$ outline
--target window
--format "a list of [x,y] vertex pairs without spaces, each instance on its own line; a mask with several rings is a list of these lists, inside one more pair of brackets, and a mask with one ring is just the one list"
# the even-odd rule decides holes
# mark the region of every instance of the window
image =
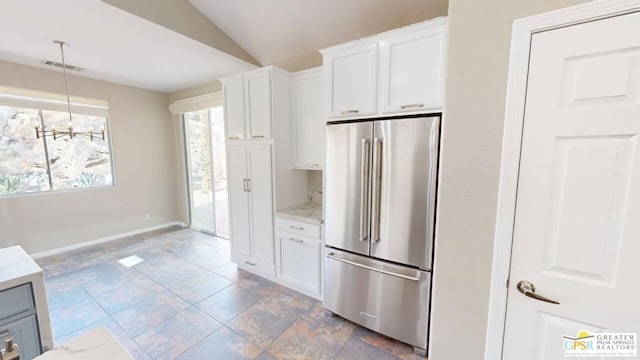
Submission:
[[[106,116],[79,114],[72,114],[74,131],[94,131],[97,135],[93,139],[77,136],[71,139],[67,136],[55,139],[45,136],[37,137],[35,127],[38,125],[45,130],[58,129],[67,129],[68,120],[68,112],[0,105],[0,196],[32,192],[56,191],[72,189],[97,187],[113,185],[112,161],[107,128],[107,120]],[[106,136],[102,140],[102,130]]]

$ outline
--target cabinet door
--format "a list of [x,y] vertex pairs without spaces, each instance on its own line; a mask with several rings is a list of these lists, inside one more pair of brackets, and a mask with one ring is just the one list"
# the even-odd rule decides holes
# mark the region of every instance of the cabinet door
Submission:
[[377,43],[367,45],[334,51],[326,54],[324,58],[323,75],[326,86],[325,90],[327,115],[332,118],[376,114],[377,84]]
[[247,165],[247,156],[245,144],[237,143],[227,143],[227,174],[229,198],[231,241],[231,246],[232,252],[247,257],[251,255],[250,213],[249,208]]
[[271,128],[272,124],[271,119],[272,112],[271,103],[271,70],[268,68],[263,68],[245,75],[247,110],[246,122],[248,139],[271,139],[272,135]]
[[381,82],[381,113],[389,113],[425,110],[442,107],[442,84],[444,45],[444,26],[439,26],[383,40],[380,44],[381,58],[380,66]]
[[225,126],[226,138],[229,140],[242,140],[245,136],[245,119],[244,86],[242,77],[238,77],[236,78],[225,81],[223,85]]
[[278,244],[279,254],[278,275],[284,281],[290,284],[296,289],[314,297],[320,297],[321,279],[321,241],[307,238],[284,232],[278,232]]
[[249,185],[251,202],[251,206],[250,210],[252,223],[251,227],[253,243],[253,251],[252,256],[255,260],[265,264],[275,264],[274,257],[273,210],[273,201],[272,196],[273,192],[272,181],[272,162],[271,145],[263,143],[256,143],[247,145],[247,149],[249,161]]
[[294,167],[302,169],[322,169],[324,156],[324,132],[325,120],[322,116],[322,86],[321,69],[315,69],[312,71],[306,71],[298,75],[292,76],[292,92],[293,96],[292,107],[292,124],[294,136],[292,140],[294,148]]
[[0,325],[0,348],[4,348],[4,341],[9,338],[13,338],[15,343],[18,345],[21,359],[32,359],[41,354],[41,348],[37,324],[35,315],[31,315],[29,316],[4,325]]

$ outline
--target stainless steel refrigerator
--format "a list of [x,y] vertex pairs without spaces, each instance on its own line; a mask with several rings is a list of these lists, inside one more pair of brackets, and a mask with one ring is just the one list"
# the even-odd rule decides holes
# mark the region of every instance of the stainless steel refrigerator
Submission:
[[440,116],[423,116],[327,124],[325,186],[325,252],[324,307],[334,313],[370,329],[412,345],[417,353],[426,354],[428,332],[438,159]]

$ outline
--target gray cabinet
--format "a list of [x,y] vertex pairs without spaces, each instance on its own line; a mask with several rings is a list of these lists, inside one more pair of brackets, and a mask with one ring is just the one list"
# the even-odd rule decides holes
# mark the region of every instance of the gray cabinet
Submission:
[[4,340],[12,337],[19,348],[21,360],[31,360],[42,353],[42,348],[39,333],[32,288],[30,282],[16,287],[0,291],[0,344],[4,344]]

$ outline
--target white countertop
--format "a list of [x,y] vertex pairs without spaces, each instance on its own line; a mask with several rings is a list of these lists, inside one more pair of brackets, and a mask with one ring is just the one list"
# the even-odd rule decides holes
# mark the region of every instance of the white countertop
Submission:
[[133,358],[109,331],[104,327],[100,327],[83,334],[78,337],[55,349],[47,352],[35,358],[34,360],[133,360]]
[[312,224],[323,224],[323,218],[322,203],[315,203],[309,202],[307,203],[301,204],[287,208],[276,211],[276,216],[282,218],[295,221]]
[[42,276],[43,271],[28,254],[19,246],[13,246],[0,249],[0,291],[6,289],[28,282],[35,276]]

